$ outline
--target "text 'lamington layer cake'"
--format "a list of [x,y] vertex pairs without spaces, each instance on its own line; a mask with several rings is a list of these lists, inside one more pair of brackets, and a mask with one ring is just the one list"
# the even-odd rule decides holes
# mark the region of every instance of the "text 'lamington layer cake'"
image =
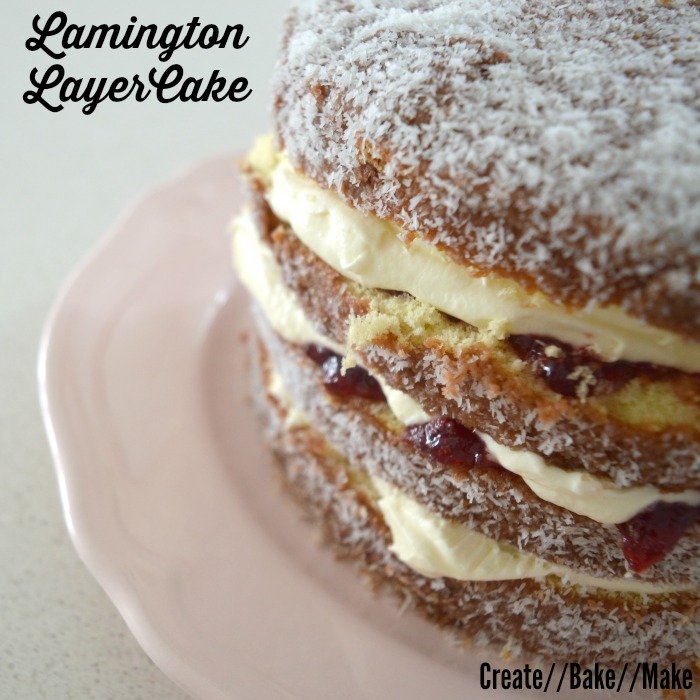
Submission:
[[691,665],[700,658],[700,176],[700,12],[693,2],[474,2],[334,0],[301,4],[288,20],[274,86],[275,137],[261,138],[245,162],[252,193],[250,208],[234,223],[234,264],[252,296],[258,332],[255,354],[263,387],[257,396],[290,489],[319,522],[337,550],[410,599],[432,619],[477,643],[543,658],[612,665],[651,658]]

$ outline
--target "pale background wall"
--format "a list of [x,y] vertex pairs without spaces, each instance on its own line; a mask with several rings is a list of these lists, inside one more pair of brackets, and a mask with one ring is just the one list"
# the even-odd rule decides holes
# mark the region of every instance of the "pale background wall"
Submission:
[[[289,0],[260,0],[255,3],[230,0],[202,0],[198,2],[73,0],[59,5],[76,24],[127,23],[133,13],[143,22],[184,24],[194,16],[221,25],[243,23],[251,38],[244,50],[177,51],[174,58],[192,75],[209,75],[215,67],[232,77],[247,76],[254,92],[244,103],[159,104],[152,96],[147,102],[101,103],[93,115],[85,116],[75,104],[56,114],[22,101],[31,67],[51,65],[49,56],[25,49],[34,15],[46,16],[60,7],[53,1],[29,0],[4,4],[0,29],[0,74],[2,78],[2,129],[0,136],[2,226],[0,236],[0,542],[0,698],[34,698],[176,699],[185,697],[148,659],[132,638],[121,618],[75,554],[64,526],[52,465],[39,415],[35,370],[41,326],[61,282],[133,199],[156,184],[211,155],[242,150],[268,124],[269,82],[282,20]],[[145,72],[158,61],[149,50],[102,50],[71,51],[62,62],[68,73],[78,76],[114,76]]]

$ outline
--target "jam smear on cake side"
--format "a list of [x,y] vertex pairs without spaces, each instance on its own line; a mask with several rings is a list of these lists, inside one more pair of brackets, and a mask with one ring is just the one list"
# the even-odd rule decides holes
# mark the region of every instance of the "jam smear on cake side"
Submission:
[[416,448],[439,463],[450,468],[458,474],[464,473],[473,467],[502,468],[490,455],[483,440],[472,430],[451,418],[441,417],[424,423],[406,426],[404,438]]
[[668,503],[659,501],[651,505],[629,520],[617,526],[622,536],[622,551],[632,571],[639,574],[661,560],[673,549],[684,532],[700,519],[700,507],[681,503]]
[[513,335],[508,338],[508,342],[518,357],[532,367],[537,375],[544,380],[551,390],[563,396],[584,398],[591,395],[607,393],[619,389],[634,378],[643,377],[653,380],[661,380],[680,373],[680,371],[646,362],[632,362],[624,360],[606,362],[597,357],[594,353],[584,348],[577,348],[547,336],[527,335]]
[[342,367],[342,357],[327,348],[317,344],[310,344],[305,347],[306,355],[323,369],[323,386],[331,393],[337,396],[355,396],[377,402],[386,400],[379,382],[364,369],[358,366],[346,369],[343,374]]

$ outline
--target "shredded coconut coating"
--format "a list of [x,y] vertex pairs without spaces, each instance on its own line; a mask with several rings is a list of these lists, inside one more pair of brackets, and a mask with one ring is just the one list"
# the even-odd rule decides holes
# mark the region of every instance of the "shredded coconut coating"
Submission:
[[700,12],[696,2],[642,2],[628,3],[499,0],[421,1],[309,0],[292,12],[277,71],[275,113],[277,134],[295,166],[360,209],[391,220],[445,249],[455,260],[482,272],[507,276],[557,302],[577,307],[616,304],[650,323],[700,338]]

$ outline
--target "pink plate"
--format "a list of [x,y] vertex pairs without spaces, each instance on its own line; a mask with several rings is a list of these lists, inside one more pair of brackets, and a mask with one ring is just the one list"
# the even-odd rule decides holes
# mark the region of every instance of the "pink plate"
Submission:
[[[487,657],[456,647],[450,638],[412,614],[402,614],[393,600],[370,593],[347,563],[337,562],[318,544],[312,530],[280,490],[271,459],[261,441],[247,395],[247,362],[242,339],[248,328],[245,295],[230,271],[226,224],[245,198],[231,156],[210,161],[147,196],[125,217],[67,284],[52,312],[42,342],[39,377],[43,413],[55,463],[67,525],[80,556],[110,596],[144,649],[168,675],[201,700],[391,698],[406,700],[496,698],[502,693],[479,689],[479,664]],[[513,697],[539,696],[515,691]]]

